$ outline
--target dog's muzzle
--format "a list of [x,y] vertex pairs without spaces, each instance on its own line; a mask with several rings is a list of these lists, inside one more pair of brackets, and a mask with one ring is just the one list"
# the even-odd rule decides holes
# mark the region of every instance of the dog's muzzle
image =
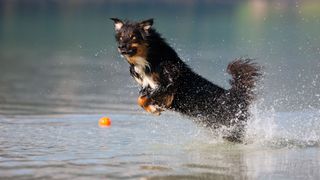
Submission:
[[132,56],[136,54],[137,50],[136,48],[128,47],[127,47],[123,45],[119,45],[118,48],[119,52],[123,55],[127,55]]

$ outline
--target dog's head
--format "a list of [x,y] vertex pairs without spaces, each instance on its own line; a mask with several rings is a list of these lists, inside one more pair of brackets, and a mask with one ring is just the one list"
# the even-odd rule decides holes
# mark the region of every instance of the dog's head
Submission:
[[118,50],[122,55],[130,57],[139,56],[143,57],[146,56],[148,44],[147,38],[148,38],[151,28],[153,24],[153,19],[149,19],[144,21],[138,22],[125,22],[119,19],[115,18],[111,18],[114,22],[115,32],[116,30],[116,34],[115,36],[118,43]]

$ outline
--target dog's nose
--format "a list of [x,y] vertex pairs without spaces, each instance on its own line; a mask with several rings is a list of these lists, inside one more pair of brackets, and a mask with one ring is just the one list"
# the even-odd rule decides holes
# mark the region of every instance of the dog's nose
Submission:
[[125,47],[125,45],[122,45],[122,44],[117,47],[120,49],[124,49]]

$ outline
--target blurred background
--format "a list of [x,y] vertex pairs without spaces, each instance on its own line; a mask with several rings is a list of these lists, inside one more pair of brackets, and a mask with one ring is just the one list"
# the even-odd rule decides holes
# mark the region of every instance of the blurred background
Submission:
[[251,57],[264,66],[265,78],[259,87],[260,91],[259,105],[263,108],[279,111],[300,111],[320,109],[320,0],[292,0],[270,1],[256,0],[240,1],[224,0],[214,1],[202,0],[154,1],[132,0],[0,0],[0,114],[6,115],[43,114],[65,114],[103,113],[112,111],[129,112],[141,112],[140,108],[135,104],[139,88],[129,75],[128,65],[118,54],[114,37],[114,28],[110,17],[115,17],[132,20],[155,19],[155,27],[167,40],[187,63],[197,72],[211,81],[228,89],[228,76],[225,71],[227,64],[234,59],[240,57]]

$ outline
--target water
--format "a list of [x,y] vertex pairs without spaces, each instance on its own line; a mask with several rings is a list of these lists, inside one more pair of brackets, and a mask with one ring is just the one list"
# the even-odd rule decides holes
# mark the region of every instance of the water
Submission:
[[0,173],[2,178],[25,179],[43,179],[52,178],[57,179],[88,178],[95,179],[104,178],[129,179],[138,179],[144,177],[148,179],[248,179],[273,179],[277,178],[284,179],[319,178],[319,144],[308,144],[305,139],[295,142],[293,137],[287,141],[275,136],[271,138],[265,137],[245,145],[235,145],[213,136],[208,130],[196,126],[191,122],[175,115],[165,115],[161,117],[152,117],[144,115],[109,114],[113,121],[111,128],[99,128],[96,121],[101,115],[63,115],[27,116],[17,116],[13,118],[1,117],[1,135],[0,139],[1,145]]
[[[320,32],[320,4],[317,0],[269,2],[258,1],[220,2],[213,3],[185,1],[174,3],[155,1],[150,2],[54,1],[4,1],[0,2],[0,179],[145,179],[320,179],[320,122]],[[252,108],[253,117],[249,122],[245,143],[237,145],[223,141],[217,134],[195,124],[189,119],[168,111],[159,117],[144,113],[136,104],[138,87],[129,75],[127,63],[119,57],[113,35],[113,25],[109,17],[137,19],[155,17],[155,26],[191,67],[205,77],[228,89],[228,76],[225,72],[226,65],[235,58],[243,56],[251,57],[264,66],[265,77],[259,88],[261,92],[257,101]],[[101,128],[97,126],[98,119],[105,115],[109,116],[114,124],[109,128]]]

